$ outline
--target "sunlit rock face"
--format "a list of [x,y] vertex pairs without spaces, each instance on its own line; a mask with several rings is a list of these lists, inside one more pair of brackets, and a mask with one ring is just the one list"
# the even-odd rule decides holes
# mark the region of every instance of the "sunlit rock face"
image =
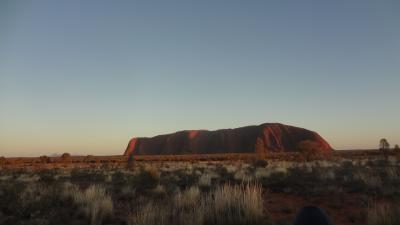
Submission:
[[179,131],[175,133],[155,136],[150,138],[145,137],[133,138],[130,140],[124,155],[155,155],[190,154],[232,153],[252,153],[287,152],[296,151],[296,146],[302,141],[311,141],[316,142],[321,146],[321,151],[329,152],[333,150],[328,143],[317,133],[306,129],[277,123],[266,123],[256,126],[249,126],[232,129],[224,129],[212,131],[204,130],[189,130]]

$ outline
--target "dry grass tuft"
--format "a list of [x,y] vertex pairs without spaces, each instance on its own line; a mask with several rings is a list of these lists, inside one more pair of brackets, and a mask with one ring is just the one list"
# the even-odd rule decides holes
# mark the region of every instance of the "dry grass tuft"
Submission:
[[130,224],[149,225],[185,225],[183,224],[200,225],[204,224],[213,225],[223,225],[227,224],[234,225],[253,225],[262,224],[264,219],[262,199],[261,193],[262,193],[261,187],[257,185],[246,185],[238,186],[224,185],[209,193],[201,193],[198,187],[193,187],[183,192],[177,194],[170,199],[167,204],[150,202],[143,207],[135,214],[131,217]]
[[375,204],[367,209],[367,217],[368,225],[399,225],[400,223],[400,216],[399,218],[400,210],[400,206],[396,206],[385,204]]
[[75,203],[79,206],[86,216],[91,221],[91,225],[100,225],[104,219],[112,215],[113,211],[113,205],[111,197],[107,194],[105,189],[98,185],[92,185],[84,191],[80,191],[77,187],[73,185],[67,184],[64,191],[64,196],[72,198]]
[[254,185],[235,186],[225,185],[216,189],[212,200],[214,208],[210,213],[215,215],[211,217],[214,221],[213,220],[213,224],[258,224],[262,220],[263,216],[263,206],[261,192],[262,194],[262,189],[259,185],[252,186]]

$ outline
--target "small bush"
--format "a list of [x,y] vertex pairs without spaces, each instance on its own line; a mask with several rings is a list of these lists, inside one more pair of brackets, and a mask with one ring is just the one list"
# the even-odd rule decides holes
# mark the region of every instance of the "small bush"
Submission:
[[209,189],[211,187],[212,183],[212,179],[213,177],[208,173],[204,173],[206,174],[202,174],[199,178],[198,183],[199,187],[201,187],[203,189]]
[[49,183],[47,182],[52,182],[56,181],[55,176],[56,176],[56,172],[53,170],[44,170],[38,173],[39,177],[39,181]]
[[63,153],[61,156],[61,160],[64,162],[71,162],[71,155],[68,153]]
[[48,156],[42,155],[44,156],[40,156],[39,158],[41,162],[42,163],[46,164],[51,162],[50,158]]
[[138,192],[147,192],[151,189],[155,188],[159,183],[160,179],[160,175],[158,170],[156,168],[152,167],[148,167],[146,168],[142,168],[137,176],[134,177],[132,185],[137,188]]
[[263,159],[259,159],[255,161],[253,165],[255,166],[253,167],[267,167],[268,165],[268,161]]
[[216,168],[216,173],[219,175],[220,179],[220,183],[226,183],[230,182],[234,180],[234,176],[233,176],[232,172],[228,171],[228,169],[224,166],[219,164]]
[[154,197],[157,198],[161,198],[165,197],[167,193],[166,190],[164,186],[159,184],[160,185],[158,185],[153,189],[151,191]]
[[119,185],[126,183],[127,181],[126,175],[120,171],[115,171],[112,175],[112,182],[116,185],[118,186]]
[[190,173],[187,173],[187,172],[181,169],[174,172],[174,176],[178,177],[178,180],[175,182],[177,186],[181,188],[181,189],[185,189],[197,184],[199,177],[194,170]]

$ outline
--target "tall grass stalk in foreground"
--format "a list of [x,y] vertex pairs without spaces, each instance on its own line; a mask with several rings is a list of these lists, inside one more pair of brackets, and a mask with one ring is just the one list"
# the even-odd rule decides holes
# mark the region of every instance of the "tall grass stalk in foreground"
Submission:
[[151,202],[142,207],[136,214],[131,217],[130,224],[141,225],[182,225],[186,224],[197,225],[207,224],[212,225],[253,225],[262,224],[264,219],[262,197],[262,190],[260,186],[256,185],[244,185],[238,186],[224,185],[211,192],[202,194],[197,187],[193,187],[185,191],[174,196],[165,203],[161,203]]
[[207,213],[214,214],[210,219],[212,219],[212,224],[257,224],[263,216],[263,208],[262,197],[261,195],[262,191],[261,187],[257,186],[243,185],[245,186],[235,186],[225,185],[218,188],[214,191],[213,196],[208,196],[212,203],[213,207],[212,211]]
[[400,206],[396,205],[382,204],[375,204],[368,208],[367,213],[367,219],[368,225],[399,225],[400,223]]

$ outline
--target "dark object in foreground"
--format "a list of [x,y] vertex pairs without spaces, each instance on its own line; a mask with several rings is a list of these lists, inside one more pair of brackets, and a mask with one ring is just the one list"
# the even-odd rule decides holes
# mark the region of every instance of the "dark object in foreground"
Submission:
[[332,224],[329,218],[326,214],[321,208],[314,206],[307,206],[302,208],[298,214],[297,213],[296,219],[293,225],[332,225]]

